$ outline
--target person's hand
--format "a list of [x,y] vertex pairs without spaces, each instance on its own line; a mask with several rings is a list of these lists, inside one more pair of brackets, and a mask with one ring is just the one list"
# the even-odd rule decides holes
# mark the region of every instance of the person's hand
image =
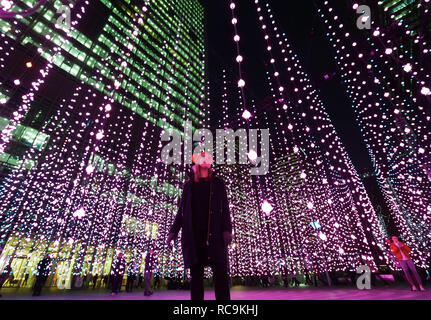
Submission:
[[172,247],[171,243],[174,239],[175,238],[175,234],[173,233],[169,233],[167,237],[167,242],[168,248],[171,248]]
[[232,241],[232,233],[228,231],[224,231],[226,232],[223,232],[223,238],[225,246],[228,246]]

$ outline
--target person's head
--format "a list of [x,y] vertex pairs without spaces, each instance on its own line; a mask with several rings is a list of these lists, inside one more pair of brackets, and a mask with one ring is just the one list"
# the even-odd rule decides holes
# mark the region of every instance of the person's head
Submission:
[[193,155],[192,160],[194,164],[192,168],[194,173],[194,180],[197,182],[202,177],[206,178],[207,180],[211,179],[212,175],[212,171],[211,166],[213,163],[213,158],[211,154],[207,152],[200,152],[202,153],[197,153]]
[[394,242],[398,242],[399,241],[397,236],[392,236],[392,241]]

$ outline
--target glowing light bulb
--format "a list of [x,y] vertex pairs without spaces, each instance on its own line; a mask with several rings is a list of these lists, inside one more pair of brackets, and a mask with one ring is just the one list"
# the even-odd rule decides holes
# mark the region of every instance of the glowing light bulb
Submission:
[[405,72],[411,72],[412,70],[412,65],[409,63],[405,65],[404,64],[403,68]]
[[[84,208],[81,207],[80,209],[76,210],[73,214],[74,217],[78,217],[79,218],[84,217],[86,213],[84,209]],[[73,244],[73,239],[72,242]]]
[[238,82],[238,87],[242,88],[245,87],[245,81],[242,79],[241,78]]
[[242,115],[243,118],[247,120],[252,116],[250,112],[248,110],[244,110],[243,114]]
[[264,200],[261,206],[262,211],[267,215],[269,215],[273,209],[273,206],[266,200]]
[[427,87],[422,87],[421,92],[421,94],[426,95],[426,96],[431,95],[431,90]]
[[86,169],[87,174],[91,175],[94,171],[95,168],[91,164],[87,166]]
[[250,150],[247,154],[248,158],[252,161],[256,161],[257,157],[257,153],[253,150]]

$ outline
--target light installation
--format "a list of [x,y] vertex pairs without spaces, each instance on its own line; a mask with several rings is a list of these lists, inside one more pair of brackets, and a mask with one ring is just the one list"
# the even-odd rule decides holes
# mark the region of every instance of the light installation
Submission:
[[[426,94],[431,82],[425,59],[430,55],[430,44],[413,33],[408,25],[402,18],[391,14],[389,19],[400,19],[392,24],[393,29],[384,28],[378,21],[373,21],[372,30],[361,32],[350,28],[344,17],[336,10],[333,1],[325,1],[318,5],[318,13],[326,27],[326,35],[334,49],[336,60],[371,156],[376,167],[378,180],[397,226],[397,232],[413,249],[413,259],[419,266],[427,266],[425,251],[431,242],[430,223],[430,160],[429,155],[430,109],[430,99]],[[388,6],[383,0],[378,4]]]
[[[270,68],[267,73],[268,81],[261,88],[269,91],[274,107],[272,111],[260,110],[259,106],[251,108],[246,105],[247,79],[237,87],[237,98],[234,93],[238,78],[226,79],[226,72],[223,72],[222,112],[218,124],[226,129],[249,128],[271,128],[271,175],[247,178],[248,166],[236,166],[217,168],[229,186],[229,198],[233,223],[234,241],[229,251],[230,255],[231,274],[240,276],[269,274],[302,273],[307,270],[320,272],[342,270],[354,270],[364,259],[372,263],[389,262],[384,243],[384,232],[360,180],[343,147],[315,90],[301,67],[284,34],[278,30],[269,5],[256,1],[256,10],[266,48]],[[232,12],[233,40],[237,49],[237,58],[240,54],[241,20],[236,14],[239,3],[227,2]],[[239,79],[242,79],[241,64],[248,57],[245,52],[240,59],[235,59],[240,67]],[[237,152],[252,153],[240,144]],[[233,86],[229,91],[228,82]],[[247,200],[243,201],[243,193]]]
[[[172,251],[166,249],[165,238],[177,209],[177,203],[186,174],[186,166],[166,166],[159,160],[161,131],[172,128],[180,131],[185,120],[193,121],[193,129],[205,127],[209,122],[209,86],[206,81],[203,8],[198,0],[180,0],[124,1],[120,5],[104,0],[71,4],[73,20],[69,31],[54,27],[60,1],[49,2],[33,15],[10,20],[0,20],[1,35],[0,58],[0,109],[2,174],[0,184],[0,229],[1,265],[11,262],[18,281],[22,281],[26,273],[33,273],[38,262],[46,253],[52,255],[54,262],[49,284],[70,289],[74,278],[91,274],[108,275],[115,254],[124,252],[127,262],[134,258],[143,272],[145,255],[152,248],[157,253],[156,273],[162,276],[184,276],[181,248],[178,242]],[[234,84],[238,95],[233,98],[224,93],[221,127],[230,128],[232,123],[250,128],[271,128],[271,174],[264,177],[251,177],[248,170],[257,156],[259,150],[236,150],[249,154],[250,164],[217,167],[227,184],[234,228],[234,241],[229,249],[232,276],[241,276],[288,272],[352,270],[363,260],[388,260],[383,245],[383,231],[362,185],[317,95],[283,33],[279,32],[268,4],[256,1],[256,9],[270,64],[266,84],[275,110],[270,112],[248,109],[246,98],[247,80],[242,78],[241,63],[247,58],[240,53],[239,18],[235,15],[236,3],[227,2],[232,11],[233,41],[238,45],[236,59],[240,73]],[[16,12],[36,3],[14,3],[8,10]]]
[[[198,1],[124,1],[121,5],[102,0],[84,2],[76,6],[71,3],[72,21],[70,30],[55,27],[57,9],[62,5],[61,1],[49,2],[30,16],[0,20],[1,38],[0,54],[1,68],[1,162],[2,173],[0,187],[1,208],[0,229],[1,265],[11,262],[19,286],[27,272],[30,276],[29,286],[37,264],[46,253],[55,258],[48,285],[70,288],[75,277],[92,274],[109,275],[112,260],[119,251],[124,252],[127,261],[135,259],[143,273],[145,254],[155,248],[158,256],[156,273],[171,275],[176,261],[164,246],[166,233],[176,212],[176,204],[184,177],[185,167],[166,167],[158,159],[161,146],[158,142],[162,130],[172,128],[181,131],[184,120],[191,120],[194,128],[204,127],[208,120],[205,77],[204,10]],[[12,3],[9,12],[23,12],[33,1]]]

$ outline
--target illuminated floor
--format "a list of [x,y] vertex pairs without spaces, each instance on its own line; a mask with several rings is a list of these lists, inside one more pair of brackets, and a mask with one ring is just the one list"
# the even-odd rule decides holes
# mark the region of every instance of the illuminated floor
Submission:
[[[232,288],[231,293],[232,300],[410,300],[414,299],[421,300],[431,300],[431,286],[427,284],[425,292],[412,292],[405,286],[393,285],[389,287],[380,287],[370,290],[360,290],[349,287],[315,288],[310,288],[304,287],[283,289],[285,288],[249,288],[237,286]],[[44,289],[41,296],[37,297],[32,297],[29,289],[21,289],[5,288],[1,290],[2,296],[2,300],[69,300],[188,300],[190,296],[189,291],[179,290],[166,290],[155,292],[152,296],[148,297],[144,296],[142,291],[138,291],[130,293],[122,292],[118,295],[112,298],[106,290],[102,289],[94,291],[90,289],[85,291],[62,291],[54,289]],[[210,290],[206,290],[205,295],[205,299],[214,300],[214,293]]]

